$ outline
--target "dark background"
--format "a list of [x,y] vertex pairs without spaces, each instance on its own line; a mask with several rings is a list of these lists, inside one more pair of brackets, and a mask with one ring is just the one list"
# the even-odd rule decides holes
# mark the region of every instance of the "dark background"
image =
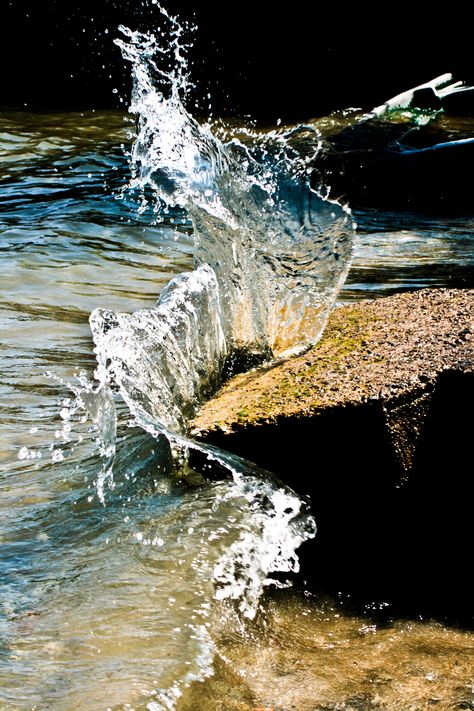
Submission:
[[[248,114],[263,121],[304,119],[349,106],[369,108],[399,92],[447,71],[466,81],[473,81],[472,34],[467,20],[453,3],[435,16],[428,15],[429,4],[398,7],[384,3],[374,8],[353,2],[350,7],[294,0],[283,4],[243,0],[231,3],[205,2],[185,3],[179,0],[162,1],[171,12],[194,21],[198,26],[192,53],[193,75],[199,85],[195,96],[204,106],[204,97],[210,90],[214,113]],[[159,24],[159,12],[151,3],[132,0],[1,0],[0,19],[0,107],[49,110],[121,108],[120,95],[127,101],[130,91],[129,69],[113,42],[119,22],[133,29],[155,29]]]

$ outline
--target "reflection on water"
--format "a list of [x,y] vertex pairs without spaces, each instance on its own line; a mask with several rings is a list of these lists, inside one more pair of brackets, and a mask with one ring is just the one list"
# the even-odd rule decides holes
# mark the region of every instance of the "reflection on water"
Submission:
[[[270,596],[256,622],[238,623],[225,602],[211,610],[213,568],[237,538],[246,499],[237,497],[230,481],[207,483],[192,472],[181,484],[173,477],[159,443],[128,424],[129,412],[118,405],[116,485],[105,508],[96,500],[94,483],[100,468],[91,421],[76,421],[68,441],[58,412],[67,407],[71,393],[44,372],[70,381],[80,369],[91,375],[95,365],[87,316],[96,307],[129,312],[153,306],[163,286],[175,275],[192,267],[191,226],[173,211],[154,226],[137,213],[133,204],[114,195],[126,179],[127,159],[121,144],[129,144],[131,127],[120,114],[4,115],[0,116],[0,248],[1,258],[0,465],[0,709],[154,709],[168,703],[159,690],[174,690],[176,679],[199,679],[211,664],[215,641],[222,657],[213,680],[192,688],[182,708],[203,708],[214,698],[214,708],[252,708],[252,703],[302,709],[371,708],[473,708],[472,687],[468,687],[472,636],[437,626],[402,622],[383,629],[372,629],[370,619],[355,619],[315,600]],[[342,299],[382,295],[388,291],[429,285],[472,286],[472,220],[438,220],[366,212],[356,216],[360,229],[354,264]]]
[[384,296],[400,291],[429,287],[473,288],[474,284],[474,252],[473,247],[474,217],[441,217],[435,218],[413,213],[382,213],[377,209],[355,212],[355,218],[358,224],[359,236],[355,245],[352,269],[340,295],[341,301],[346,301]]

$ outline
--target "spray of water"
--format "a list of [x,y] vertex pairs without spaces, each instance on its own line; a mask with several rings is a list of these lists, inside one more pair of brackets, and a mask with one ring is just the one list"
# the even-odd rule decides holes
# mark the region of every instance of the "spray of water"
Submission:
[[200,124],[185,108],[191,87],[185,45],[186,28],[161,7],[165,30],[159,34],[138,33],[121,26],[122,38],[116,40],[134,75],[130,111],[137,117],[137,136],[131,152],[131,189],[140,192],[142,212],[149,208],[158,214],[175,207],[187,212],[194,225],[196,270],[170,281],[155,307],[128,314],[96,310],[90,320],[98,362],[98,378],[105,384],[114,382],[138,424],[155,437],[167,437],[182,467],[194,450],[219,463],[236,484],[232,496],[246,498],[249,513],[239,537],[214,568],[218,597],[239,599],[241,612],[253,617],[260,594],[271,572],[297,570],[296,547],[314,533],[314,523],[295,494],[255,474],[254,466],[186,439],[187,424],[199,405],[212,394],[232,370],[306,348],[318,339],[338,290],[347,273],[351,252],[352,226],[348,209],[329,199],[328,190],[321,185],[317,165],[322,141],[310,126],[260,133],[247,129],[217,132],[210,123]]
[[175,432],[183,432],[195,409],[216,389],[228,373],[272,357],[281,357],[313,345],[319,337],[340,286],[347,273],[351,254],[352,226],[347,209],[323,196],[317,166],[321,143],[318,133],[307,126],[261,134],[247,130],[220,139],[209,123],[199,124],[184,107],[190,87],[182,25],[163,10],[169,31],[159,36],[134,32],[122,26],[123,39],[115,40],[132,67],[134,85],[130,111],[137,116],[138,130],[131,157],[132,177],[130,188],[141,193],[141,210],[151,207],[156,213],[174,206],[186,210],[194,225],[196,271],[173,280],[162,294],[157,307],[130,315],[95,311],[90,320],[98,356],[127,398],[152,420]]
[[[119,392],[136,423],[156,439],[167,438],[178,468],[185,469],[196,452],[225,473],[232,485],[226,491],[227,502],[234,501],[240,512],[232,542],[213,564],[212,575],[216,599],[234,601],[242,615],[254,618],[264,586],[277,583],[271,573],[298,571],[297,547],[315,534],[315,524],[306,504],[290,490],[248,462],[211,447],[191,441],[186,436],[188,424],[199,405],[211,396],[229,374],[267,359],[285,357],[316,343],[348,269],[351,255],[352,225],[348,209],[331,200],[328,189],[321,185],[318,164],[321,142],[319,134],[309,125],[262,133],[247,129],[218,131],[209,123],[199,123],[185,108],[191,87],[186,56],[185,27],[161,7],[165,29],[159,34],[133,32],[123,26],[117,43],[133,71],[133,92],[130,110],[137,118],[137,136],[131,152],[131,190],[139,192],[141,212],[150,209],[158,217],[172,208],[184,211],[194,223],[195,269],[172,280],[163,291],[156,306],[129,314],[98,309],[91,314],[90,322],[98,364],[95,388],[84,385],[75,396],[96,423],[103,420],[104,465],[98,480],[98,495],[104,503],[104,482],[112,482],[115,416],[110,386]],[[175,688],[164,690],[157,708],[173,708],[182,688],[191,678],[179,680]],[[203,675],[210,673],[209,646],[206,640],[206,664],[201,665]]]

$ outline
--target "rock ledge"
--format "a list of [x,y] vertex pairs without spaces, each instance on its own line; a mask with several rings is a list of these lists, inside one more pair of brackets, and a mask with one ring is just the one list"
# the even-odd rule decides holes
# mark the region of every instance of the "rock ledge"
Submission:
[[426,289],[371,301],[365,301],[337,308],[333,311],[321,341],[312,349],[303,355],[273,366],[259,369],[236,377],[226,384],[214,399],[206,403],[192,424],[192,436],[208,440],[262,425],[279,422],[284,418],[305,418],[318,416],[329,410],[358,406],[375,401],[382,404],[397,453],[404,468],[408,468],[420,423],[440,375],[446,370],[474,374],[474,294],[473,290]]

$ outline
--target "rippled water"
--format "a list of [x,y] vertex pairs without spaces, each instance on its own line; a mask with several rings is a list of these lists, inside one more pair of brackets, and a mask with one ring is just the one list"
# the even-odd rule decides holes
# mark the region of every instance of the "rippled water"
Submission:
[[352,268],[340,295],[341,301],[386,296],[399,291],[430,287],[472,288],[474,283],[473,250],[474,217],[470,216],[435,217],[416,213],[382,213],[376,209],[357,212],[355,216],[358,224],[358,238],[355,243]]
[[[265,484],[201,483],[198,474],[189,473],[187,483],[179,483],[173,475],[174,465],[166,444],[147,437],[142,430],[128,428],[130,413],[119,402],[115,487],[104,508],[95,494],[101,460],[95,443],[100,432],[82,410],[73,423],[69,417],[74,394],[57,380],[76,382],[74,375],[82,370],[91,375],[95,362],[87,317],[94,307],[129,310],[154,304],[162,287],[174,274],[192,266],[189,224],[176,229],[170,216],[157,227],[149,227],[124,200],[115,199],[112,187],[123,180],[127,162],[120,144],[128,135],[121,115],[33,117],[9,115],[2,118],[5,176],[2,193],[2,405],[2,576],[2,649],[1,686],[8,709],[47,704],[52,708],[99,708],[160,695],[162,689],[172,695],[181,683],[204,674],[213,660],[206,619],[219,577],[221,597],[227,597],[226,588],[240,576],[229,579],[229,551],[239,545],[241,511],[246,510],[244,535],[265,533],[255,495],[265,497]],[[263,538],[271,546],[273,533]]]
[[[153,306],[161,289],[173,276],[192,267],[191,227],[169,214],[153,227],[128,199],[117,200],[113,193],[127,179],[127,159],[120,144],[129,145],[130,123],[119,114],[1,115],[2,152],[1,221],[2,294],[0,307],[2,355],[0,373],[2,398],[0,487],[1,598],[0,698],[4,708],[93,709],[143,707],[186,675],[199,677],[210,666],[214,652],[208,607],[214,598],[213,565],[236,542],[245,492],[236,493],[229,481],[205,482],[193,471],[185,483],[172,476],[165,456],[158,457],[157,442],[136,427],[127,427],[130,414],[119,402],[116,483],[105,508],[98,502],[94,483],[101,465],[92,422],[76,423],[68,443],[59,412],[70,404],[71,391],[45,372],[71,382],[79,369],[91,375],[95,365],[88,315],[96,307],[128,312]],[[416,285],[465,283],[471,221],[438,221],[372,213],[357,217],[363,228],[357,244],[355,260],[343,298],[355,298]]]
[[[140,83],[135,108],[142,115],[137,138],[131,117],[113,113],[35,115],[8,112],[0,115],[1,362],[0,477],[0,709],[113,709],[212,708],[251,708],[259,703],[289,705],[289,691],[275,683],[275,697],[263,690],[266,678],[275,681],[264,664],[266,643],[284,648],[275,615],[287,616],[287,631],[308,614],[314,631],[323,623],[340,630],[337,612],[321,620],[325,607],[312,599],[310,613],[296,595],[261,605],[263,587],[280,586],[298,567],[295,551],[315,531],[305,503],[269,474],[220,451],[192,449],[185,437],[186,418],[230,370],[315,342],[348,268],[351,232],[347,211],[315,193],[301,169],[317,165],[318,125],[258,133],[202,126],[168,102],[159,115],[147,113],[147,94]],[[438,219],[366,211],[354,216],[360,225],[352,269],[339,299],[346,300],[428,285],[472,286],[472,219]],[[364,689],[364,678],[347,679],[349,687],[328,681],[324,692],[310,691],[317,703],[342,702],[355,689]],[[163,117],[181,121],[178,150],[163,163]],[[427,644],[437,645],[439,629],[413,626]],[[348,622],[338,639],[344,649],[360,621]],[[238,674],[258,676],[258,682],[241,690]],[[452,638],[456,654],[462,655],[469,638]],[[134,158],[134,191],[123,191]],[[133,46],[143,51],[144,38],[128,34]],[[167,145],[176,132],[176,123],[165,128]],[[243,658],[257,650],[259,658],[246,667]],[[307,664],[323,663],[322,650]],[[280,676],[294,674],[291,665]],[[342,658],[339,674],[349,662]]]

